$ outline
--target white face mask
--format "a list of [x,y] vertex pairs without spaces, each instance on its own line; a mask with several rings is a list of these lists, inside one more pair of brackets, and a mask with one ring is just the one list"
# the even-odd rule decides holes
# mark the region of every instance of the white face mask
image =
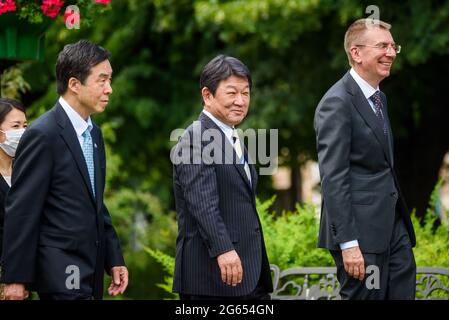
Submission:
[[0,143],[0,147],[10,156],[14,158],[18,144],[25,130],[25,128],[21,129],[8,130],[6,131],[0,130],[0,131],[4,133],[6,137],[5,141],[2,143]]

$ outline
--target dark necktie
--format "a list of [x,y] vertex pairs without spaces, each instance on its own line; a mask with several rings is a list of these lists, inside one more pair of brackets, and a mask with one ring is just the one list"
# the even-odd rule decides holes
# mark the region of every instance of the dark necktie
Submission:
[[387,129],[386,122],[384,116],[382,112],[382,104],[380,96],[380,91],[376,91],[370,98],[374,105],[375,113],[380,123],[381,128],[382,127],[384,135],[387,136]]
[[251,175],[249,166],[247,162],[244,158],[244,157],[240,141],[238,134],[236,130],[233,130],[232,136],[233,140],[233,146],[236,153],[239,161],[244,164],[244,170],[250,183],[251,183]]

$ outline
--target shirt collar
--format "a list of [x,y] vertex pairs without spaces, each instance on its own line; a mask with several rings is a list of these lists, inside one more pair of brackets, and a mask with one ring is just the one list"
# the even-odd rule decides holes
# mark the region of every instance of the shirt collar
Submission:
[[375,92],[379,90],[379,86],[376,87],[378,88],[374,88],[365,80],[352,68],[351,67],[350,73],[353,78],[360,88],[366,99],[369,99]]
[[231,140],[232,142],[232,136],[234,128],[224,123],[219,120],[209,112],[206,110],[204,108],[202,112],[212,120],[224,133],[230,142]]
[[89,129],[89,133],[91,131],[93,126],[92,123],[90,116],[88,117],[87,121],[82,118],[68,103],[63,97],[59,97],[59,102],[62,107],[66,113],[75,130],[77,134],[77,136],[82,136],[82,135],[86,129]]

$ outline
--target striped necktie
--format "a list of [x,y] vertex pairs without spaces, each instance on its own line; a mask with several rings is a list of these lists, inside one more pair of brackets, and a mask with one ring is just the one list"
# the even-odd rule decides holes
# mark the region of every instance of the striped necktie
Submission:
[[370,98],[374,105],[375,113],[378,119],[383,130],[384,135],[387,136],[387,128],[385,119],[382,112],[382,104],[380,96],[380,91],[377,90]]

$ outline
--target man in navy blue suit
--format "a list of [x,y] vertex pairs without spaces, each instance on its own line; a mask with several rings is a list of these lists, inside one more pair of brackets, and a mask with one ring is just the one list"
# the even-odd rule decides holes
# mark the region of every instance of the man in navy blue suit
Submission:
[[105,269],[113,278],[108,294],[115,296],[124,292],[128,283],[128,271],[125,265],[118,239],[103,199],[106,163],[103,137],[100,128],[93,123],[90,117],[93,113],[103,112],[106,107],[112,90],[111,86],[112,68],[109,61],[110,53],[92,42],[82,40],[77,43],[66,45],[58,57],[56,68],[57,90],[60,97],[55,106],[36,120],[25,132],[17,149],[12,179],[12,186],[6,201],[3,252],[1,260],[1,282],[5,283],[4,298],[18,300],[26,298],[26,287],[30,287],[38,292],[41,299],[101,299],[103,295],[103,279]]

